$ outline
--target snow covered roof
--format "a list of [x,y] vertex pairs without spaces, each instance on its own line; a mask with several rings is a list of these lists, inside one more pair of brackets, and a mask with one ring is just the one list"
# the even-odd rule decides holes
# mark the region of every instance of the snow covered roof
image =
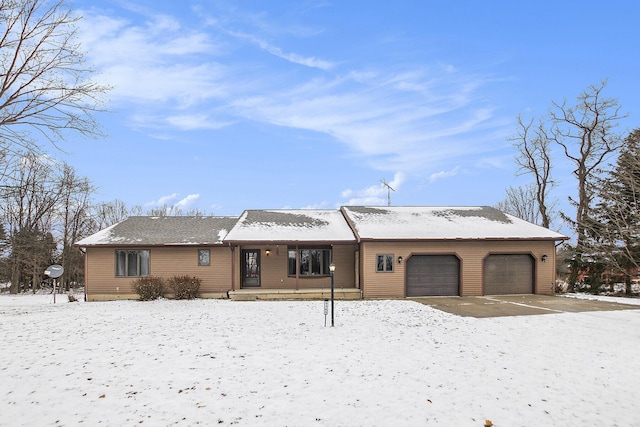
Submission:
[[490,207],[378,207],[349,206],[340,208],[351,223],[359,239],[368,240],[405,240],[479,239],[524,239],[547,240],[566,240],[566,236],[507,214]]
[[566,236],[488,207],[380,207],[346,206],[338,210],[247,210],[239,217],[132,217],[77,242],[76,246],[146,245],[150,246],[195,245],[250,242],[355,242],[359,240],[429,240],[474,239],[564,240]]
[[130,217],[123,221],[76,242],[76,246],[142,245],[189,245],[222,244],[224,238],[237,221],[238,217],[185,217],[181,216],[149,217],[136,216]]
[[355,236],[339,210],[248,210],[243,213],[234,228],[230,231],[225,240],[235,242],[243,241],[260,242],[294,242],[298,241],[319,242],[356,242]]

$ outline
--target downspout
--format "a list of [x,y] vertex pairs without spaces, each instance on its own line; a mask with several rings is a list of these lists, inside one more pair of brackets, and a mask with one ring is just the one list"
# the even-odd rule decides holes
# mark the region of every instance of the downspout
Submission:
[[88,258],[86,248],[84,252],[83,252],[82,248],[79,248],[79,251],[84,254],[84,283],[84,302],[87,302],[87,291],[88,279],[87,274],[88,268],[87,270]]
[[229,245],[231,252],[231,290],[235,292],[235,246],[231,245],[231,242]]

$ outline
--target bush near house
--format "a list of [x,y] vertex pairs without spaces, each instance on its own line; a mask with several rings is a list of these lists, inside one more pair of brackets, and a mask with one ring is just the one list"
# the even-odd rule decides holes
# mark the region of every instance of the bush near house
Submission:
[[133,284],[135,292],[138,293],[141,301],[145,301],[154,300],[159,298],[163,296],[164,290],[164,280],[160,277],[152,276],[147,277],[142,277],[137,279]]
[[174,299],[193,299],[198,297],[201,283],[201,279],[193,276],[184,275],[182,276],[174,276],[167,280],[168,287],[174,294]]

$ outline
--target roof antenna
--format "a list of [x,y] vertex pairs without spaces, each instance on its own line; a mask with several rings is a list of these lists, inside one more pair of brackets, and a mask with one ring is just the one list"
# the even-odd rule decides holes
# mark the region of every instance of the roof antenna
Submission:
[[388,206],[391,206],[390,192],[393,191],[395,192],[395,188],[394,190],[383,178],[381,181],[381,182],[383,186],[387,187],[388,199]]

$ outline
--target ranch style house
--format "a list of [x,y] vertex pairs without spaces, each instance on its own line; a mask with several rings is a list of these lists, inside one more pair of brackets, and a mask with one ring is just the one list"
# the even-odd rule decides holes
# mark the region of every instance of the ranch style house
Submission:
[[[518,294],[553,294],[555,289],[556,245],[568,237],[489,207],[344,206],[334,210],[246,210],[238,217],[201,216],[197,217],[131,217],[75,243],[85,254],[85,296],[88,301],[126,299],[138,299],[132,285],[138,277],[186,275],[201,278],[200,296],[206,298],[260,299],[297,298],[328,298],[333,274],[336,299],[398,298],[426,296],[460,296]],[[329,267],[333,263],[336,270],[332,273]]]

